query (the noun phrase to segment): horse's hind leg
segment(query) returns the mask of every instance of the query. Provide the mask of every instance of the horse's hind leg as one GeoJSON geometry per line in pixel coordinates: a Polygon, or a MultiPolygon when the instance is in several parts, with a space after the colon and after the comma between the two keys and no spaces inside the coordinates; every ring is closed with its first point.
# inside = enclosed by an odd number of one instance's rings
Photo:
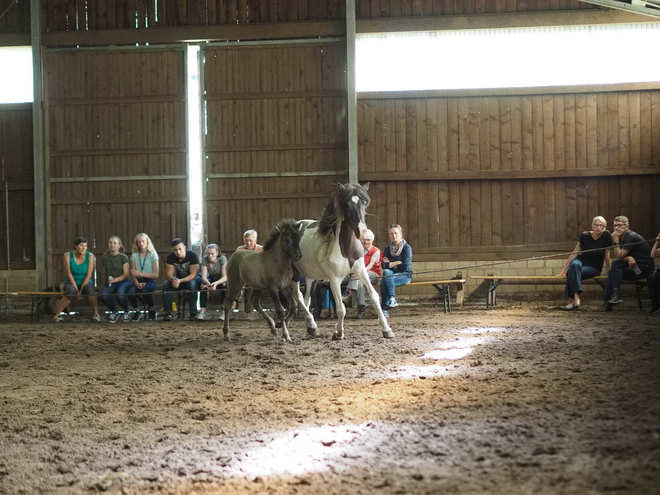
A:
{"type": "Polygon", "coordinates": [[[309,311],[308,298],[311,293],[311,289],[312,279],[306,279],[306,285],[307,289],[305,299],[300,291],[300,286],[299,281],[292,281],[290,286],[292,297],[296,299],[299,308],[304,314],[306,322],[306,327],[308,335],[313,336],[317,336],[317,325],[311,312],[309,311]]]}
{"type": "Polygon", "coordinates": [[[252,305],[257,312],[266,322],[270,329],[272,335],[277,335],[277,331],[275,327],[275,323],[271,317],[264,311],[260,303],[262,291],[254,289],[253,293],[250,301],[252,305]]]}
{"type": "Polygon", "coordinates": [[[223,328],[224,340],[230,340],[229,333],[229,322],[232,303],[242,288],[242,283],[239,288],[231,287],[229,283],[228,284],[226,295],[223,305],[224,312],[225,318],[223,324],[223,328]]]}
{"type": "Polygon", "coordinates": [[[271,291],[268,291],[275,305],[278,321],[281,322],[282,332],[283,341],[292,342],[286,325],[285,316],[285,311],[279,297],[279,291],[275,290],[271,291]]]}
{"type": "Polygon", "coordinates": [[[383,311],[380,305],[380,297],[378,293],[372,285],[365,267],[357,267],[357,261],[353,268],[360,281],[368,292],[373,306],[377,313],[380,326],[382,330],[382,334],[384,338],[393,338],[394,334],[391,329],[383,313],[383,311]]]}

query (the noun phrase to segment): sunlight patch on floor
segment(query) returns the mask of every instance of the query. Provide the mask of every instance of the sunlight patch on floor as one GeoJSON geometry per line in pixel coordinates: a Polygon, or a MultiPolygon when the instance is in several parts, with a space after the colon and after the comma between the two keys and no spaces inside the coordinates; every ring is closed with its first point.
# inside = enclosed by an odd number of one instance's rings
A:
{"type": "Polygon", "coordinates": [[[269,477],[285,475],[295,476],[313,472],[319,472],[328,470],[330,465],[335,469],[342,464],[342,459],[349,466],[354,459],[361,457],[364,453],[363,441],[355,441],[368,432],[370,423],[361,425],[332,426],[328,425],[299,429],[282,433],[268,441],[252,449],[247,450],[243,459],[233,467],[237,476],[254,476],[269,477]]]}

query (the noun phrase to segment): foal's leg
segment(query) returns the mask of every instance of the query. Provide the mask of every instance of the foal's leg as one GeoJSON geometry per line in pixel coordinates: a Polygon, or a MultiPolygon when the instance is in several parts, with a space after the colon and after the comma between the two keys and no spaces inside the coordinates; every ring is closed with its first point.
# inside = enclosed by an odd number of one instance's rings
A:
{"type": "Polygon", "coordinates": [[[384,338],[393,338],[394,336],[393,332],[388,324],[387,320],[384,316],[383,311],[380,305],[380,296],[371,283],[367,270],[363,262],[358,266],[360,259],[354,264],[353,271],[356,274],[370,296],[373,306],[377,313],[382,332],[384,338]]]}
{"type": "Polygon", "coordinates": [[[317,336],[317,325],[312,314],[309,310],[309,300],[311,296],[311,289],[312,279],[306,279],[306,295],[304,299],[300,289],[300,285],[299,281],[292,281],[289,286],[291,290],[292,298],[295,298],[298,304],[299,309],[304,312],[306,323],[306,327],[308,335],[313,336],[317,336]]]}
{"type": "Polygon", "coordinates": [[[335,331],[332,336],[332,340],[340,340],[344,338],[344,319],[346,312],[342,299],[341,287],[341,283],[344,277],[331,277],[329,280],[336,307],[336,312],[338,320],[335,326],[335,331]]]}
{"type": "MultiPolygon", "coordinates": [[[[281,322],[282,332],[283,341],[292,342],[286,325],[285,318],[285,310],[282,304],[279,297],[279,290],[268,290],[269,293],[275,305],[278,321],[281,322]]],[[[271,329],[274,334],[276,333],[274,324],[271,329]]]]}
{"type": "Polygon", "coordinates": [[[223,324],[223,328],[224,340],[230,340],[229,333],[229,322],[232,303],[243,288],[242,282],[237,285],[231,285],[228,281],[226,295],[223,306],[225,318],[223,324]]]}
{"type": "Polygon", "coordinates": [[[264,311],[260,303],[262,291],[261,290],[253,289],[253,290],[250,302],[254,308],[261,316],[266,322],[270,329],[272,335],[277,335],[277,331],[275,327],[275,323],[271,317],[264,311]]]}

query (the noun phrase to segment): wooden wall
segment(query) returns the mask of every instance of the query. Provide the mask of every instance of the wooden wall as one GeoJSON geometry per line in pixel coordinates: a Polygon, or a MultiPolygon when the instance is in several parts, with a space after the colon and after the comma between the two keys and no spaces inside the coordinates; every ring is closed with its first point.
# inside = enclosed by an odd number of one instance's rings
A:
{"type": "Polygon", "coordinates": [[[660,226],[660,197],[652,192],[660,190],[660,90],[587,94],[359,100],[358,118],[360,180],[371,180],[374,202],[369,211],[377,217],[376,238],[385,239],[387,224],[399,223],[408,230],[406,236],[418,253],[464,256],[474,253],[506,251],[506,246],[533,244],[552,249],[552,243],[573,243],[579,232],[588,228],[594,215],[603,215],[610,221],[617,214],[629,215],[633,229],[650,238],[660,226]]]}
{"type": "Polygon", "coordinates": [[[285,217],[300,218],[315,218],[325,204],[334,183],[347,181],[347,155],[345,49],[342,43],[321,43],[256,46],[210,46],[205,50],[204,79],[208,117],[205,143],[207,218],[208,239],[221,245],[222,250],[232,250],[242,242],[242,233],[248,229],[257,229],[262,240],[278,221],[285,217]]]}
{"type": "Polygon", "coordinates": [[[553,11],[594,9],[598,7],[591,4],[587,4],[578,0],[425,0],[403,1],[379,0],[356,0],[357,18],[401,17],[420,16],[431,16],[480,14],[553,11]]]}
{"type": "MultiPolygon", "coordinates": [[[[303,21],[316,21],[345,19],[345,0],[187,0],[42,0],[42,15],[45,32],[117,29],[144,29],[159,27],[233,25],[303,21]]],[[[510,13],[596,9],[593,5],[573,0],[356,0],[356,17],[363,19],[372,18],[510,13]]],[[[0,19],[0,32],[29,32],[29,2],[25,0],[11,7],[4,19],[0,19]]],[[[12,0],[0,0],[0,12],[9,5],[12,0]]]]}
{"type": "Polygon", "coordinates": [[[34,187],[32,133],[32,104],[13,104],[0,106],[0,269],[26,269],[35,267],[34,187]]]}
{"type": "Polygon", "coordinates": [[[54,258],[55,273],[59,273],[61,254],[70,249],[76,237],[83,236],[89,239],[89,250],[98,254],[106,251],[108,237],[118,234],[129,251],[134,235],[143,232],[148,233],[159,251],[169,251],[171,238],[178,237],[187,238],[188,231],[184,52],[181,48],[129,50],[55,50],[47,52],[45,60],[46,96],[48,246],[54,258]]]}

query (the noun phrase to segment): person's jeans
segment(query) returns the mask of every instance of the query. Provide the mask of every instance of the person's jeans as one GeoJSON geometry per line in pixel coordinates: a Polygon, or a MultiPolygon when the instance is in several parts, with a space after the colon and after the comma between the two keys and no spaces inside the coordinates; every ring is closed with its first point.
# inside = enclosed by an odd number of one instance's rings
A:
{"type": "Polygon", "coordinates": [[[154,279],[148,279],[144,281],[145,285],[142,289],[138,289],[132,282],[126,291],[128,298],[133,308],[138,309],[139,305],[138,298],[134,295],[139,293],[149,308],[154,308],[153,298],[150,293],[156,290],[157,284],[154,279]]]}
{"type": "Polygon", "coordinates": [[[571,298],[576,294],[581,294],[583,291],[581,281],[598,276],[601,271],[594,267],[590,266],[584,266],[581,260],[575,258],[571,263],[566,274],[566,287],[564,293],[564,298],[571,298]]]}
{"type": "Polygon", "coordinates": [[[391,298],[395,298],[395,287],[403,286],[411,282],[412,276],[408,273],[395,273],[389,269],[383,269],[382,276],[380,283],[381,299],[381,308],[387,311],[390,307],[386,305],[391,298]]]}
{"type": "Polygon", "coordinates": [[[117,311],[115,303],[115,300],[125,312],[128,311],[128,304],[126,294],[127,289],[131,284],[130,280],[125,280],[110,285],[106,284],[100,291],[100,298],[103,303],[110,311],[115,312],[117,311]]]}
{"type": "MultiPolygon", "coordinates": [[[[170,282],[166,280],[163,285],[163,292],[164,308],[167,313],[172,313],[173,291],[185,290],[196,291],[199,289],[201,282],[201,277],[197,275],[197,277],[187,282],[180,283],[178,288],[174,288],[170,282]]],[[[197,292],[191,292],[187,294],[189,306],[189,311],[190,317],[194,317],[197,313],[197,292]]]]}
{"type": "Polygon", "coordinates": [[[618,260],[613,260],[609,271],[605,289],[604,299],[605,303],[611,299],[614,291],[620,289],[622,280],[628,280],[633,281],[642,279],[648,277],[654,267],[640,264],[637,265],[641,272],[638,276],[628,264],[618,260]]]}

